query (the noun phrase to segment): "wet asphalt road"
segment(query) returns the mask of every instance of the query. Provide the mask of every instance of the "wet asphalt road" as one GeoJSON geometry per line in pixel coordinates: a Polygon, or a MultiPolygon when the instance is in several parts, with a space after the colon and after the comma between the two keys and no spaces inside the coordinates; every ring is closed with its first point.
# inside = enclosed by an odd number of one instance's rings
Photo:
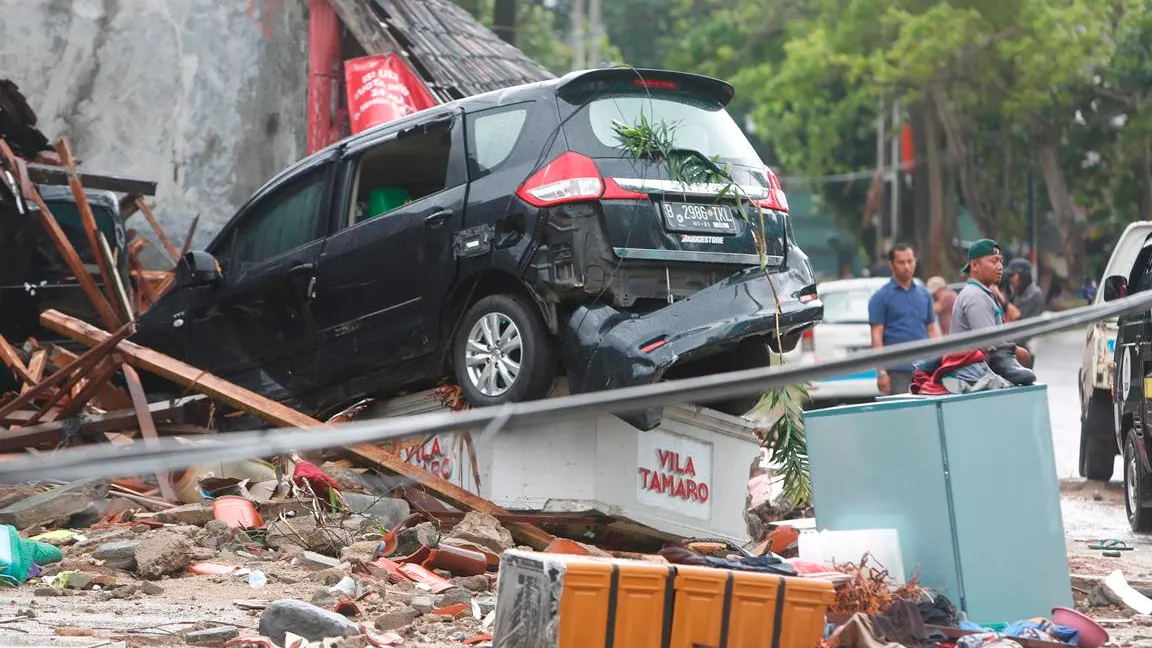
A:
{"type": "MultiPolygon", "coordinates": [[[[1049,409],[1057,472],[1060,479],[1079,479],[1077,463],[1079,454],[1079,419],[1080,415],[1079,392],[1077,383],[1086,332],[1067,331],[1035,340],[1037,358],[1036,370],[1038,381],[1047,384],[1049,409]]],[[[1118,462],[1113,479],[1120,479],[1120,470],[1118,462]]]]}

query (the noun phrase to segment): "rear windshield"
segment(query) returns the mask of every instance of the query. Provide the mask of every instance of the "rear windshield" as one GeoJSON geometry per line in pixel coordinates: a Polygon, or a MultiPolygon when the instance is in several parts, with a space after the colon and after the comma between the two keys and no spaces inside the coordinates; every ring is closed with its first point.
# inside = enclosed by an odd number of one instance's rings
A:
{"type": "Polygon", "coordinates": [[[578,91],[563,93],[560,98],[570,113],[587,100],[587,108],[565,128],[570,137],[569,145],[575,150],[597,157],[618,157],[622,150],[613,125],[616,121],[630,126],[639,123],[641,113],[652,124],[664,123],[671,127],[674,146],[699,152],[711,157],[718,156],[723,162],[756,167],[762,166],[759,156],[742,131],[721,103],[704,92],[693,88],[681,87],[674,90],[639,87],[632,83],[619,82],[593,85],[578,91]]]}
{"type": "Polygon", "coordinates": [[[676,147],[702,152],[709,157],[716,156],[727,162],[749,165],[759,165],[759,156],[723,106],[715,102],[681,95],[672,97],[629,94],[595,99],[588,107],[588,114],[593,133],[600,144],[610,148],[620,148],[613,121],[635,126],[643,113],[649,123],[670,125],[674,143],[676,147]]]}
{"type": "Polygon", "coordinates": [[[871,289],[853,289],[832,291],[821,294],[820,298],[824,306],[823,322],[839,324],[868,324],[868,302],[875,290],[871,289]]]}

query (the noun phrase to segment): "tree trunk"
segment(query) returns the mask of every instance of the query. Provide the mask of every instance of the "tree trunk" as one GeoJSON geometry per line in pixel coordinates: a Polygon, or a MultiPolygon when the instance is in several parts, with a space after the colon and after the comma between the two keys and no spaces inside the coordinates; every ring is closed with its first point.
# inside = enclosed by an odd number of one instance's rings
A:
{"type": "Polygon", "coordinates": [[[928,215],[928,239],[931,246],[928,257],[929,264],[928,271],[929,275],[944,275],[946,271],[943,265],[947,258],[947,251],[950,246],[945,209],[946,198],[945,194],[943,157],[941,149],[941,130],[937,110],[926,110],[925,129],[929,204],[928,215]]]}
{"type": "Polygon", "coordinates": [[[1057,224],[1060,234],[1062,255],[1068,265],[1068,280],[1075,282],[1083,273],[1083,243],[1076,220],[1073,200],[1068,188],[1064,171],[1060,164],[1059,153],[1055,140],[1051,137],[1042,136],[1038,138],[1038,156],[1050,203],[1057,220],[1057,224]]]}
{"type": "Polygon", "coordinates": [[[495,0],[493,16],[493,22],[492,29],[494,33],[507,43],[515,45],[516,37],[516,26],[517,0],[495,0]]]}
{"type": "Polygon", "coordinates": [[[964,203],[976,224],[985,236],[995,238],[999,232],[999,227],[995,221],[994,214],[980,188],[978,180],[978,162],[975,157],[968,135],[962,125],[963,118],[949,109],[945,94],[937,89],[931,92],[939,120],[948,141],[948,150],[952,152],[961,194],[964,203]]]}

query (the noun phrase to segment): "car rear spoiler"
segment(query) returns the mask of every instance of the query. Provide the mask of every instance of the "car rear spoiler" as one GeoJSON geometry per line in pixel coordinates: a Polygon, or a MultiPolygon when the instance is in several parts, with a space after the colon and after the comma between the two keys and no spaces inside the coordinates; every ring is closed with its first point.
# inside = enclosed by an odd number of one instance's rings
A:
{"type": "Polygon", "coordinates": [[[677,84],[680,88],[716,101],[726,107],[734,95],[734,89],[732,85],[720,79],[691,73],[656,69],[619,67],[571,72],[561,78],[557,87],[557,92],[562,94],[573,93],[584,94],[606,84],[634,81],[639,85],[657,88],[660,82],[669,82],[677,84]]]}

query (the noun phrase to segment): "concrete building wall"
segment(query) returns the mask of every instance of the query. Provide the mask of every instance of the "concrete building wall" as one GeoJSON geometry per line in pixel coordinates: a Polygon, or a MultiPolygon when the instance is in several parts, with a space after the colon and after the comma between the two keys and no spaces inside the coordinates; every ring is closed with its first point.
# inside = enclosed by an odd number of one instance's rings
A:
{"type": "MultiPolygon", "coordinates": [[[[40,128],[50,140],[67,136],[86,171],[158,181],[157,217],[179,246],[194,216],[201,215],[195,242],[203,246],[261,183],[305,154],[307,66],[307,0],[0,0],[0,77],[15,80],[38,115],[40,128]]],[[[143,220],[132,219],[129,225],[147,231],[143,220]]]]}

